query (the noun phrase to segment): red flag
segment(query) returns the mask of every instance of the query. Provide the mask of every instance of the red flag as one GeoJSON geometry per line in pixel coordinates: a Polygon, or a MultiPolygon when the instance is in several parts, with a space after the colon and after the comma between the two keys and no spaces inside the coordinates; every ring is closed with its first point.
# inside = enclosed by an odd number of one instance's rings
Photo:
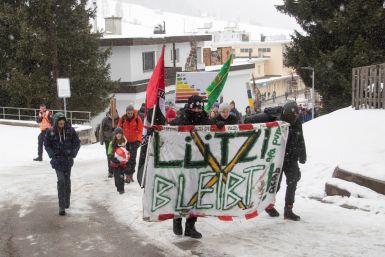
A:
{"type": "Polygon", "coordinates": [[[146,109],[152,109],[158,102],[158,90],[163,90],[163,92],[165,91],[165,87],[164,68],[164,55],[165,45],[164,47],[163,45],[161,54],[155,68],[151,77],[148,84],[146,94],[146,109]]]}

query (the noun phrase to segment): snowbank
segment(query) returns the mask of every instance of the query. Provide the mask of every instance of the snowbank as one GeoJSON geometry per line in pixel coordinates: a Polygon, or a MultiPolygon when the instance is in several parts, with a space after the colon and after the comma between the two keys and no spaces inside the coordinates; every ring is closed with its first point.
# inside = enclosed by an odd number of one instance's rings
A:
{"type": "MultiPolygon", "coordinates": [[[[304,133],[308,157],[308,162],[301,167],[302,173],[302,180],[300,181],[298,190],[299,194],[308,197],[314,197],[321,198],[325,197],[324,186],[327,181],[331,179],[335,167],[338,166],[346,170],[369,177],[385,181],[385,110],[355,110],[348,107],[318,118],[304,124],[304,133]]],[[[381,206],[377,206],[376,210],[381,209],[385,206],[385,202],[382,198],[381,206]]],[[[358,199],[361,205],[366,205],[365,199],[358,199]]],[[[353,201],[353,197],[348,201],[353,201]]],[[[357,199],[354,199],[356,205],[357,199]]]]}

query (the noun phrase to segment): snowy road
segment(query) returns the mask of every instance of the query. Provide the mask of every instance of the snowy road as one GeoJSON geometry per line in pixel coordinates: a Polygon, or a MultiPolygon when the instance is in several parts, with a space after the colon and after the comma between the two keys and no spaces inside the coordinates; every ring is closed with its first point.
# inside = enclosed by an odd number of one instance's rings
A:
{"type": "MultiPolygon", "coordinates": [[[[35,163],[31,161],[35,154],[37,131],[33,129],[4,126],[0,126],[0,142],[4,142],[0,148],[0,237],[0,256],[145,256],[199,256],[203,257],[236,256],[318,256],[359,256],[382,257],[385,250],[385,215],[380,213],[351,210],[309,199],[305,189],[311,186],[306,181],[311,174],[309,170],[304,170],[304,180],[299,183],[299,194],[295,207],[302,220],[298,222],[283,221],[282,217],[273,219],[264,214],[254,219],[225,222],[212,218],[203,218],[198,220],[197,227],[203,234],[203,240],[194,240],[173,235],[170,221],[151,223],[142,221],[142,190],[135,184],[126,185],[126,194],[121,195],[117,193],[112,180],[107,180],[104,153],[104,146],[96,145],[82,147],[74,166],[72,176],[73,190],[71,206],[66,217],[59,217],[56,196],[56,175],[50,166],[46,156],[42,163],[35,163]],[[9,136],[19,132],[19,137],[9,136]]],[[[283,189],[278,195],[278,210],[282,211],[283,189]]]]}
{"type": "Polygon", "coordinates": [[[129,252],[129,256],[156,257],[166,256],[162,250],[149,244],[126,226],[118,223],[112,219],[104,207],[94,206],[91,210],[96,214],[91,216],[85,217],[81,220],[74,219],[73,215],[69,215],[63,218],[57,215],[53,215],[57,210],[57,202],[56,198],[48,197],[44,198],[36,199],[36,203],[30,212],[24,216],[20,218],[18,214],[18,207],[14,206],[10,208],[3,208],[0,214],[0,243],[0,256],[30,257],[35,256],[39,257],[44,256],[66,257],[81,256],[87,257],[104,256],[126,256],[129,252]]]}

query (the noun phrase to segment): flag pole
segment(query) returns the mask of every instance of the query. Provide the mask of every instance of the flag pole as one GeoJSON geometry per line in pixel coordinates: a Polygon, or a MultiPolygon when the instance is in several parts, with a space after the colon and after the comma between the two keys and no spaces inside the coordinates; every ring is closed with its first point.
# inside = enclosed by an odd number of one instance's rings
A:
{"type": "MultiPolygon", "coordinates": [[[[152,135],[150,135],[148,139],[147,144],[146,154],[144,166],[144,173],[142,177],[141,184],[140,183],[141,188],[144,188],[146,177],[147,171],[148,159],[149,149],[148,145],[150,144],[152,137],[152,135]]],[[[153,127],[155,118],[156,108],[156,103],[153,108],[152,118],[151,121],[151,128],[153,127]]]]}

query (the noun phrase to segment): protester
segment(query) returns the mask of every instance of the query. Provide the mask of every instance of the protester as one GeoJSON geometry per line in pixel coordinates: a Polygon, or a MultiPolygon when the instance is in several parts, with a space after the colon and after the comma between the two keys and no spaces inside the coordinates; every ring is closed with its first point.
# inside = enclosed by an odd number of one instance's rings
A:
{"type": "Polygon", "coordinates": [[[211,123],[216,125],[218,128],[222,128],[225,125],[234,125],[239,123],[239,121],[237,117],[233,115],[230,115],[230,105],[227,103],[221,103],[219,109],[219,115],[217,115],[213,120],[212,118],[211,123]]]}
{"type": "MultiPolygon", "coordinates": [[[[204,105],[203,100],[200,96],[194,95],[196,96],[192,96],[188,99],[188,103],[184,111],[184,115],[172,121],[170,125],[176,126],[187,125],[209,125],[210,121],[207,114],[204,110],[204,105]]],[[[185,230],[184,235],[194,238],[201,238],[202,234],[197,231],[195,227],[195,222],[196,224],[197,218],[195,217],[190,217],[186,219],[185,230]]],[[[174,234],[179,235],[183,235],[182,222],[182,218],[175,218],[173,221],[173,230],[174,234]]]]}
{"type": "Polygon", "coordinates": [[[110,166],[114,175],[115,185],[119,193],[122,194],[124,193],[124,175],[127,163],[129,161],[130,155],[126,148],[127,140],[123,134],[123,130],[119,127],[114,130],[112,141],[109,144],[108,150],[108,154],[110,161],[110,166]]]}
{"type": "Polygon", "coordinates": [[[44,141],[45,148],[51,160],[51,165],[53,169],[55,169],[57,176],[57,183],[59,207],[59,215],[63,216],[66,214],[65,209],[70,207],[71,183],[70,177],[71,175],[71,169],[74,163],[74,159],[77,155],[80,148],[80,141],[78,136],[74,129],[66,119],[63,113],[59,112],[55,114],[53,119],[54,123],[53,127],[47,131],[44,141]]]}
{"type": "Polygon", "coordinates": [[[137,151],[140,145],[142,140],[143,126],[142,119],[138,115],[138,113],[131,104],[126,109],[126,113],[119,120],[118,127],[121,127],[128,142],[126,147],[130,154],[130,159],[127,164],[126,171],[126,177],[125,182],[127,183],[134,182],[133,177],[134,172],[135,174],[136,159],[137,151]]]}
{"type": "Polygon", "coordinates": [[[35,158],[34,161],[42,161],[43,159],[43,144],[45,135],[47,130],[52,127],[52,117],[50,112],[46,109],[46,105],[41,103],[40,107],[39,114],[36,118],[36,122],[39,123],[40,131],[41,131],[38,137],[38,157],[35,158]]]}
{"type": "Polygon", "coordinates": [[[107,158],[108,172],[108,176],[110,179],[113,175],[113,174],[112,170],[109,164],[108,150],[110,143],[112,139],[114,130],[118,125],[119,118],[117,110],[115,111],[115,115],[114,119],[112,119],[111,114],[111,110],[110,110],[106,113],[106,117],[102,120],[100,127],[99,133],[99,141],[101,145],[105,145],[106,154],[107,158]]]}
{"type": "Polygon", "coordinates": [[[142,120],[143,122],[145,114],[145,108],[146,110],[145,106],[145,102],[144,104],[143,102],[139,110],[139,116],[142,120]]]}
{"type": "Polygon", "coordinates": [[[235,103],[233,99],[230,103],[230,114],[235,116],[238,119],[236,120],[241,120],[242,117],[239,111],[235,108],[235,103]]]}
{"type": "MultiPolygon", "coordinates": [[[[281,119],[290,124],[283,166],[282,169],[286,177],[286,183],[287,187],[286,190],[284,214],[284,218],[289,220],[298,221],[300,220],[300,216],[296,215],[292,210],[295,199],[295,193],[298,181],[300,180],[301,176],[300,170],[298,165],[298,161],[303,165],[306,161],[306,149],[302,129],[302,125],[299,120],[299,109],[295,101],[288,101],[283,107],[281,119]]],[[[272,203],[266,210],[270,216],[275,217],[279,216],[278,212],[272,203]]],[[[278,190],[279,190],[282,177],[281,177],[278,186],[278,190]]]]}
{"type": "Polygon", "coordinates": [[[218,112],[213,109],[210,111],[209,117],[210,119],[214,119],[218,114],[218,112]]]}
{"type": "Polygon", "coordinates": [[[177,117],[177,114],[175,110],[171,107],[169,107],[166,112],[166,123],[168,124],[177,117]]]}
{"type": "Polygon", "coordinates": [[[245,114],[242,118],[242,123],[244,123],[247,117],[251,116],[253,114],[251,110],[251,107],[249,106],[248,105],[245,109],[245,114]]]}

